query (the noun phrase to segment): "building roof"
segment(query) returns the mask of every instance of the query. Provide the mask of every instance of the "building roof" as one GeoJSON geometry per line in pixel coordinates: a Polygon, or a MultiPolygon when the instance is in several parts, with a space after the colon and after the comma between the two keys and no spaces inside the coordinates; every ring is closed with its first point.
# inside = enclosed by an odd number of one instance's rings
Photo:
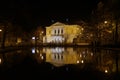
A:
{"type": "Polygon", "coordinates": [[[52,26],[59,26],[64,25],[66,24],[59,22],[57,22],[51,25],[52,26]]]}

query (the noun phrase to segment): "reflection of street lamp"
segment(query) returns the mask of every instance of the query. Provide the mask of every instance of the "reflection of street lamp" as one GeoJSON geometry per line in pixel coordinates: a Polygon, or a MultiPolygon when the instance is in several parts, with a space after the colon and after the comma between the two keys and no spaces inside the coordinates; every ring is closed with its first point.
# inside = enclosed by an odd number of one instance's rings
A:
{"type": "Polygon", "coordinates": [[[42,43],[44,41],[42,40],[43,38],[44,31],[39,31],[39,43],[42,43]]]}

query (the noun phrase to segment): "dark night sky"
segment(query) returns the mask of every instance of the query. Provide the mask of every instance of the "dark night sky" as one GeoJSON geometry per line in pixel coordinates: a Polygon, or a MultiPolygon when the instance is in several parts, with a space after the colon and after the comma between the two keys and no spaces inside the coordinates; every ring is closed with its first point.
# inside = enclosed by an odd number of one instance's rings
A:
{"type": "Polygon", "coordinates": [[[90,14],[92,9],[97,5],[98,1],[99,0],[62,0],[64,1],[60,0],[53,0],[55,1],[49,0],[35,0],[37,1],[33,0],[2,0],[4,1],[0,1],[0,17],[5,17],[3,18],[8,19],[12,21],[13,23],[21,25],[26,29],[33,28],[39,25],[41,26],[45,26],[51,24],[51,20],[60,21],[64,22],[67,17],[70,20],[68,21],[72,21],[80,19],[84,19],[88,17],[89,17],[90,14]]]}

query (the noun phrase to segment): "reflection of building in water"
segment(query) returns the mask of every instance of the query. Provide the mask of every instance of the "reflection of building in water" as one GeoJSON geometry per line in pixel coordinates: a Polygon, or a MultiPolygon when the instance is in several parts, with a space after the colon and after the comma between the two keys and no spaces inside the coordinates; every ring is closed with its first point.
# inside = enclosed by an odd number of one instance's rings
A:
{"type": "MultiPolygon", "coordinates": [[[[84,64],[85,67],[85,64],[93,64],[89,66],[92,66],[97,69],[103,72],[108,73],[116,72],[116,70],[117,66],[115,65],[119,65],[120,65],[120,59],[118,59],[118,61],[115,60],[117,60],[116,58],[116,57],[120,57],[120,55],[116,56],[113,51],[107,50],[99,50],[101,51],[94,50],[94,52],[89,48],[75,48],[71,47],[67,48],[61,47],[52,47],[54,48],[49,48],[37,49],[37,47],[35,51],[33,48],[33,52],[37,51],[36,52],[36,54],[35,54],[38,60],[38,62],[42,62],[43,61],[48,62],[56,66],[62,66],[66,64],[84,64]],[[116,62],[119,63],[117,64],[116,63],[116,62]]],[[[118,69],[120,69],[120,66],[118,66],[118,69]]]]}
{"type": "Polygon", "coordinates": [[[73,49],[75,50],[78,55],[79,55],[80,59],[84,60],[85,63],[89,63],[93,62],[94,53],[89,49],[91,48],[77,48],[73,49]]]}
{"type": "MultiPolygon", "coordinates": [[[[105,72],[105,73],[112,73],[112,72],[116,72],[117,69],[116,68],[119,67],[120,70],[120,66],[116,66],[116,65],[120,65],[119,61],[120,62],[119,58],[118,61],[116,61],[116,53],[114,53],[113,51],[110,51],[110,50],[101,50],[100,52],[96,52],[94,56],[94,62],[93,63],[96,63],[98,66],[97,67],[101,71],[105,72]],[[117,63],[116,63],[117,62],[117,63]]],[[[119,54],[118,56],[120,56],[119,54]]]]}
{"type": "Polygon", "coordinates": [[[46,58],[46,54],[44,53],[43,52],[42,48],[41,48],[35,47],[37,48],[33,48],[31,49],[32,53],[32,54],[36,55],[34,57],[36,58],[38,63],[45,62],[46,58]]]}
{"type": "Polygon", "coordinates": [[[73,43],[73,41],[76,37],[77,39],[77,36],[81,33],[82,33],[83,28],[81,26],[77,25],[66,25],[62,23],[58,22],[57,22],[52,25],[48,27],[46,27],[46,35],[43,39],[44,43],[73,43]]]}
{"type": "Polygon", "coordinates": [[[108,73],[116,72],[117,68],[116,70],[117,66],[119,71],[120,71],[119,68],[120,70],[120,59],[117,60],[116,57],[120,57],[120,55],[116,56],[117,55],[113,53],[115,52],[108,50],[96,50],[93,52],[88,48],[74,48],[74,49],[69,47],[69,48],[56,47],[54,48],[44,48],[43,50],[45,54],[46,52],[46,62],[48,62],[54,64],[56,66],[61,66],[67,64],[84,64],[85,67],[85,64],[93,64],[89,66],[93,66],[95,69],[99,69],[98,70],[103,72],[108,73]],[[117,61],[117,65],[116,63],[117,61]]]}
{"type": "Polygon", "coordinates": [[[70,49],[69,47],[69,50],[67,50],[61,47],[57,47],[55,48],[46,48],[45,53],[46,51],[46,62],[49,62],[55,65],[56,66],[58,66],[68,64],[76,64],[77,62],[77,58],[78,60],[77,55],[73,50],[72,48],[70,49]]]}
{"type": "Polygon", "coordinates": [[[90,53],[90,56],[89,53],[84,53],[84,51],[80,53],[76,53],[78,52],[73,50],[75,49],[68,47],[70,48],[56,47],[54,48],[45,48],[44,47],[43,52],[46,53],[46,62],[49,62],[55,65],[56,66],[61,66],[67,64],[75,64],[87,62],[92,61],[89,59],[93,59],[89,57],[92,57],[90,53]],[[81,55],[83,56],[80,56],[81,55]]]}

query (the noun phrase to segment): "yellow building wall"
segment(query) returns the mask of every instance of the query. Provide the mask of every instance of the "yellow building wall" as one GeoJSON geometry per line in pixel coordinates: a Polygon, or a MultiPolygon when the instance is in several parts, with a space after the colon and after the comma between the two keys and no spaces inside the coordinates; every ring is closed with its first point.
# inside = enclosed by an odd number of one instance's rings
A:
{"type": "MultiPolygon", "coordinates": [[[[52,40],[53,38],[51,37],[56,36],[55,34],[54,36],[54,30],[57,29],[55,30],[62,29],[63,29],[62,37],[66,38],[65,39],[65,42],[68,43],[73,43],[73,40],[75,37],[76,39],[80,32],[81,34],[82,31],[82,27],[78,25],[64,25],[63,24],[59,25],[55,26],[57,25],[53,25],[46,27],[46,38],[47,40],[45,41],[50,42],[50,40],[52,40]],[[51,39],[50,39],[50,38],[51,38],[51,39]]],[[[60,36],[62,35],[57,35],[59,36],[60,36]]]]}

